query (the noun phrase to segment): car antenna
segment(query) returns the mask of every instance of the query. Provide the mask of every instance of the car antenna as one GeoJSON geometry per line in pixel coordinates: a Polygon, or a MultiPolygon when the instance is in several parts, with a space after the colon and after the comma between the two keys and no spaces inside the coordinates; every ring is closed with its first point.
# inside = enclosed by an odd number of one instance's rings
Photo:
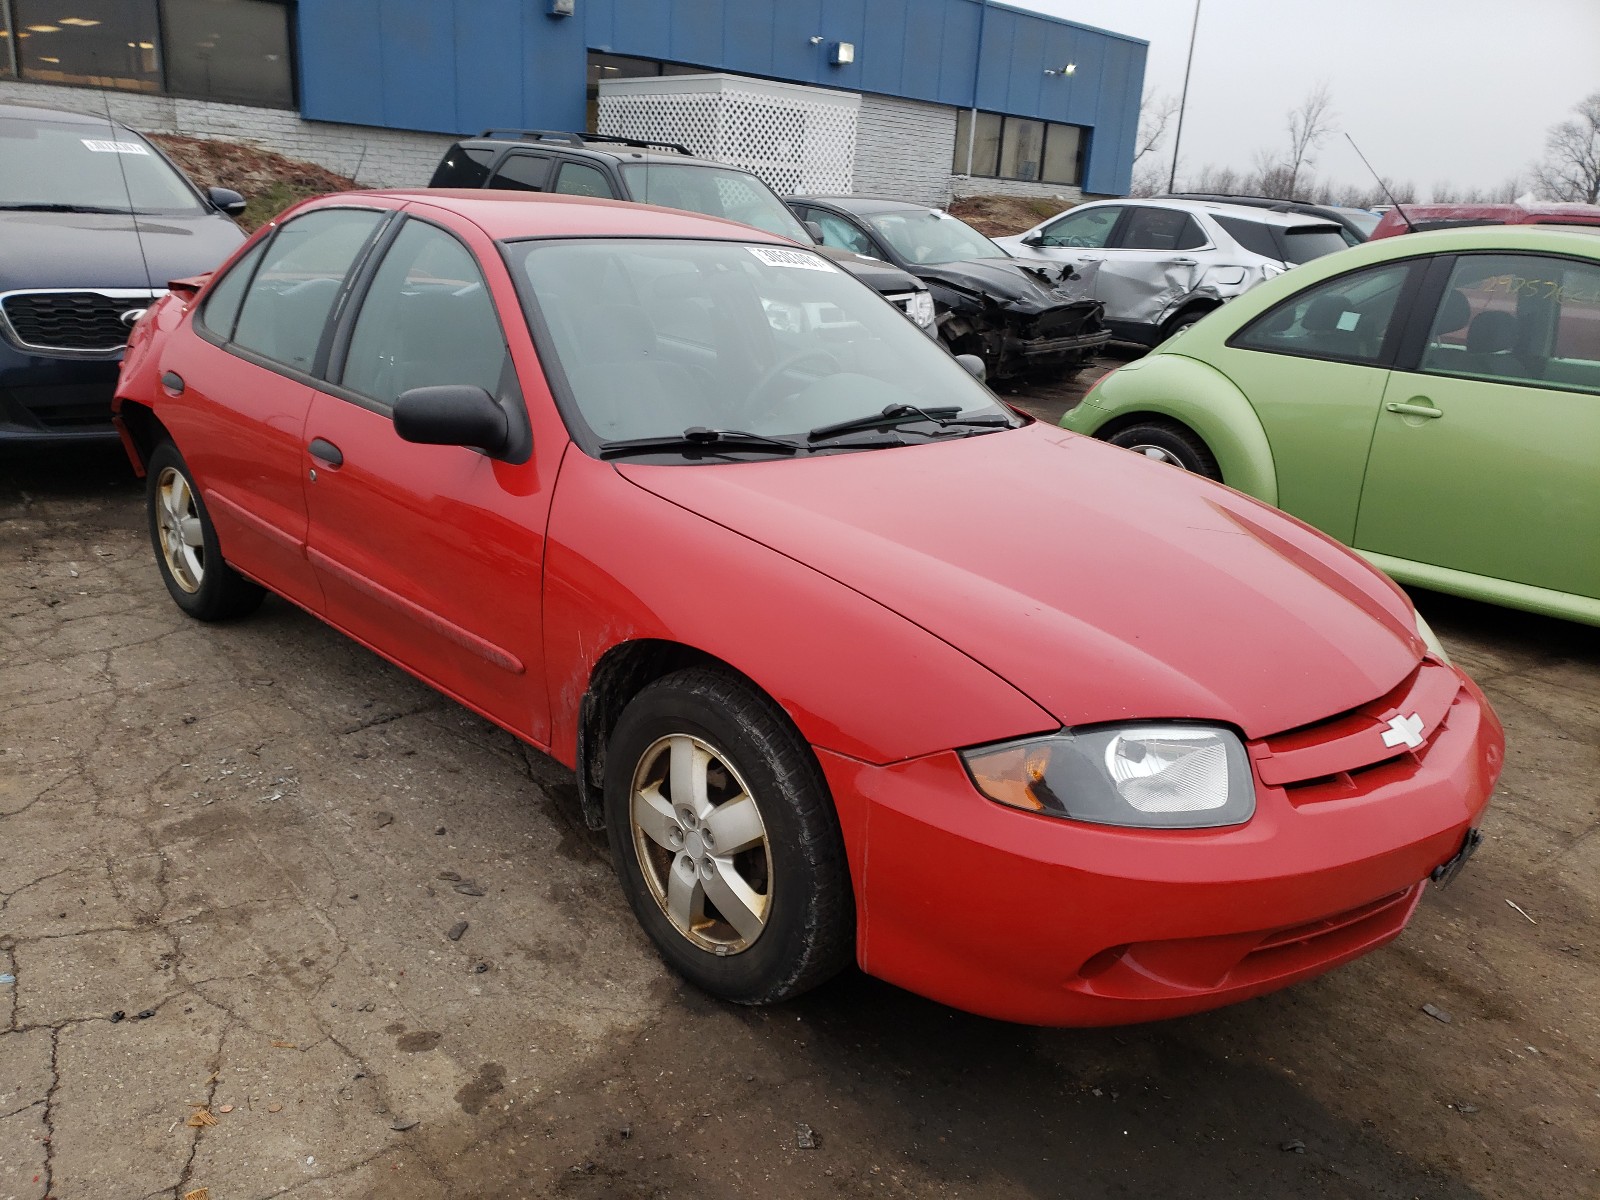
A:
{"type": "Polygon", "coordinates": [[[1347,131],[1345,135],[1360,159],[1377,181],[1385,194],[1406,225],[1408,232],[1414,233],[1416,230],[1409,217],[1383,178],[1374,170],[1349,133],[1347,131]]]}
{"type": "MultiPolygon", "coordinates": [[[[108,124],[113,153],[118,166],[135,238],[139,251],[148,289],[152,291],[156,290],[144,244],[138,215],[134,205],[120,141],[117,134],[117,124],[112,116],[108,91],[103,85],[99,89],[108,124]]],[[[95,51],[92,56],[97,60],[100,55],[95,51]]]]}

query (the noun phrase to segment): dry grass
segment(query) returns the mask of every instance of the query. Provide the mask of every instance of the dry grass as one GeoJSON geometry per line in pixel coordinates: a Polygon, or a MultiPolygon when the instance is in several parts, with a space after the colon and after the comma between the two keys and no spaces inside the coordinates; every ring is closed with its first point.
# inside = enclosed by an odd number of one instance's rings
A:
{"type": "Polygon", "coordinates": [[[308,197],[355,188],[354,181],[315,164],[299,161],[249,144],[165,134],[148,135],[201,187],[217,186],[234,189],[248,198],[246,213],[237,220],[248,231],[253,231],[289,206],[308,197]]]}
{"type": "Polygon", "coordinates": [[[947,210],[988,236],[1006,236],[1020,233],[1069,208],[1069,203],[1051,198],[988,195],[965,197],[952,202],[947,210]]]}

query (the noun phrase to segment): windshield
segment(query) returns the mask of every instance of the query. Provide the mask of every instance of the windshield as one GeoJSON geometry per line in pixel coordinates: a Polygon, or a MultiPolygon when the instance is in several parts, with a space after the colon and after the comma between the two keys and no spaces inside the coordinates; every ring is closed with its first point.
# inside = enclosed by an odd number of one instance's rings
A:
{"type": "Polygon", "coordinates": [[[798,220],[764,182],[747,172],[706,165],[644,162],[623,164],[621,170],[632,200],[729,219],[810,245],[813,241],[798,220]]]}
{"type": "MultiPolygon", "coordinates": [[[[882,413],[889,406],[908,405],[1009,424],[1005,410],[953,358],[872,291],[812,251],[780,246],[679,240],[601,240],[512,242],[506,252],[525,299],[531,296],[549,329],[549,340],[584,422],[604,442],[678,435],[689,428],[732,429],[809,444],[808,435],[824,426],[882,413]]],[[[942,432],[938,424],[926,424],[913,440],[942,432]]]]}
{"type": "Polygon", "coordinates": [[[194,192],[142,137],[125,128],[104,123],[60,122],[29,117],[0,119],[0,208],[47,207],[102,209],[126,213],[131,208],[138,213],[165,214],[194,213],[203,210],[194,192]]]}
{"type": "Polygon", "coordinates": [[[1008,257],[1004,250],[964,222],[937,209],[895,211],[862,216],[904,261],[914,264],[939,264],[964,260],[1008,257]]]}
{"type": "Polygon", "coordinates": [[[1330,225],[1313,227],[1287,229],[1284,233],[1286,262],[1297,265],[1346,248],[1347,243],[1339,226],[1330,225]]]}

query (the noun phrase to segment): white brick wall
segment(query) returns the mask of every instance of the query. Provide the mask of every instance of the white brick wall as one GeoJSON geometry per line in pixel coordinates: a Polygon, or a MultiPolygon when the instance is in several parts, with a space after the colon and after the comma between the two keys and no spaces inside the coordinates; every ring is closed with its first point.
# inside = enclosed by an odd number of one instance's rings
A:
{"type": "Polygon", "coordinates": [[[294,111],[182,99],[173,97],[8,81],[0,81],[0,102],[16,102],[100,114],[109,106],[112,117],[140,131],[251,142],[298,160],[311,162],[352,178],[366,187],[424,186],[452,139],[446,136],[303,120],[294,111]]]}
{"type": "Polygon", "coordinates": [[[941,206],[949,201],[950,167],[954,144],[956,112],[953,108],[862,93],[858,117],[853,191],[858,194],[873,195],[941,206]]]}

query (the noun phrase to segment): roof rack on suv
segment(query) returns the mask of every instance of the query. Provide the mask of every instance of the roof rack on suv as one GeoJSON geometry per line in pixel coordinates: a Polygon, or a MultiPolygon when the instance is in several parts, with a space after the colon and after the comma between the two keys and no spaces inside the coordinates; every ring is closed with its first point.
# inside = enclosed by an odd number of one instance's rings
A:
{"type": "Polygon", "coordinates": [[[526,130],[493,128],[482,131],[478,136],[486,138],[507,137],[521,140],[558,142],[581,148],[592,142],[613,145],[623,145],[639,149],[664,149],[692,157],[692,151],[678,143],[627,138],[620,136],[546,130],[526,130]]]}

